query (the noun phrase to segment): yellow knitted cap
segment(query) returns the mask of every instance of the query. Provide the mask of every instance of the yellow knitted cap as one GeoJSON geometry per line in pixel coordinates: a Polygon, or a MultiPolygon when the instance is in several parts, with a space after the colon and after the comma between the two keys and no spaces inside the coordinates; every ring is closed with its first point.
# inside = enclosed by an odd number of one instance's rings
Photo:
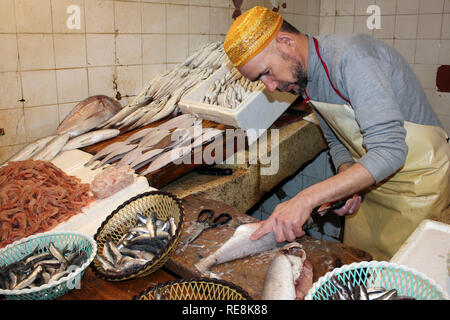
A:
{"type": "Polygon", "coordinates": [[[281,15],[267,8],[259,6],[255,6],[237,18],[228,31],[224,44],[224,49],[234,66],[238,69],[254,57],[266,47],[275,37],[282,25],[283,19],[281,15]]]}

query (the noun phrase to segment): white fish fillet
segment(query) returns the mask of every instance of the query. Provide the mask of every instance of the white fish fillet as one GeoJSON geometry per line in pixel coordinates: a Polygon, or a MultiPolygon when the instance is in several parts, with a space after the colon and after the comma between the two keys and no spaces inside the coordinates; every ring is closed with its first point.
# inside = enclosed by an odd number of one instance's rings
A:
{"type": "Polygon", "coordinates": [[[150,131],[147,135],[143,137],[139,144],[139,147],[152,147],[163,139],[171,135],[171,133],[167,130],[158,130],[156,131],[150,131]]]}
{"type": "Polygon", "coordinates": [[[81,135],[68,141],[66,145],[63,147],[63,151],[71,150],[80,148],[94,144],[98,142],[106,140],[117,136],[120,134],[120,130],[116,129],[104,129],[102,130],[98,130],[89,132],[81,135]]]}
{"type": "Polygon", "coordinates": [[[283,247],[272,261],[266,273],[263,292],[262,296],[262,300],[296,300],[296,292],[295,283],[302,273],[303,268],[303,264],[306,259],[306,254],[302,247],[299,243],[293,242],[283,247]],[[297,251],[291,254],[290,250],[297,251]]]}
{"type": "Polygon", "coordinates": [[[51,161],[62,149],[69,139],[70,138],[70,134],[69,132],[62,135],[57,136],[50,141],[43,149],[32,157],[32,159],[37,160],[51,161]]]}
{"type": "Polygon", "coordinates": [[[193,119],[191,124],[188,126],[190,126],[194,123],[195,119],[196,118],[189,114],[182,114],[182,115],[175,117],[158,126],[158,128],[162,129],[169,130],[176,128],[178,128],[182,122],[183,123],[185,121],[190,121],[188,120],[193,119]]]}
{"type": "Polygon", "coordinates": [[[186,147],[182,147],[174,149],[163,153],[154,160],[153,161],[145,171],[140,174],[144,176],[155,171],[160,169],[173,162],[182,158],[192,151],[190,146],[186,147]]]}
{"type": "Polygon", "coordinates": [[[145,128],[147,129],[143,129],[129,136],[125,141],[127,143],[134,143],[138,142],[144,137],[151,132],[160,130],[157,128],[145,128]]]}
{"type": "Polygon", "coordinates": [[[231,238],[224,243],[217,251],[207,257],[200,260],[195,266],[200,272],[204,272],[210,270],[213,266],[238,259],[271,250],[280,246],[285,245],[285,243],[278,243],[275,238],[273,232],[268,233],[257,240],[250,240],[250,237],[260,224],[255,223],[253,224],[246,224],[238,227],[231,238]]]}
{"type": "Polygon", "coordinates": [[[36,154],[44,148],[52,139],[56,137],[55,135],[50,135],[52,136],[45,137],[37,140],[29,144],[23,149],[10,158],[8,161],[21,161],[29,159],[35,154],[36,154]]]}
{"type": "Polygon", "coordinates": [[[153,149],[144,153],[143,153],[133,161],[129,166],[135,170],[138,170],[154,160],[155,156],[156,157],[164,151],[163,149],[153,149]]]}
{"type": "Polygon", "coordinates": [[[121,158],[127,154],[129,152],[134,149],[138,147],[136,144],[125,144],[123,141],[122,144],[116,147],[102,160],[93,168],[94,170],[103,166],[108,163],[112,162],[121,158]]]}

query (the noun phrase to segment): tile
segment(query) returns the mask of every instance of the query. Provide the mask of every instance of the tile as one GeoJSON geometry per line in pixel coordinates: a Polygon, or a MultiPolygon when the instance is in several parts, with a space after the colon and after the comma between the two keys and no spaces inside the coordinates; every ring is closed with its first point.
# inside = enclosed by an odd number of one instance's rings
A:
{"type": "Polygon", "coordinates": [[[336,12],[336,0],[321,0],[320,3],[320,16],[335,16],[336,12]]]}
{"type": "Polygon", "coordinates": [[[397,0],[397,14],[418,14],[419,12],[420,0],[397,0]]]}
{"type": "Polygon", "coordinates": [[[437,65],[415,64],[413,68],[417,76],[417,77],[421,84],[424,89],[435,89],[436,87],[436,81],[437,65]]]}
{"type": "Polygon", "coordinates": [[[280,6],[280,13],[295,13],[295,1],[297,0],[287,0],[285,1],[284,1],[286,5],[286,8],[283,8],[283,6],[280,6]]]}
{"type": "Polygon", "coordinates": [[[23,98],[25,101],[24,103],[25,107],[38,106],[56,104],[57,102],[56,77],[54,70],[50,70],[46,71],[28,71],[20,73],[22,77],[23,93],[23,98]]]}
{"type": "Polygon", "coordinates": [[[59,122],[60,124],[71,111],[79,102],[74,102],[73,103],[69,103],[59,104],[58,106],[58,110],[59,122]]]}
{"type": "Polygon", "coordinates": [[[440,44],[439,53],[438,64],[441,65],[450,65],[450,40],[441,40],[440,44]]]}
{"type": "Polygon", "coordinates": [[[14,0],[2,0],[4,1],[0,1],[0,33],[15,33],[16,31],[15,9],[14,8],[14,0]]]}
{"type": "MultiPolygon", "coordinates": [[[[25,143],[23,144],[14,145],[10,146],[6,146],[0,147],[0,165],[1,165],[11,158],[14,155],[23,149],[27,144],[25,143]]],[[[0,139],[1,141],[1,136],[0,139]]]]}
{"type": "Polygon", "coordinates": [[[86,34],[87,54],[87,58],[88,66],[96,66],[115,65],[115,39],[113,34],[86,34]]]}
{"type": "Polygon", "coordinates": [[[438,116],[440,120],[443,125],[444,129],[449,137],[450,135],[450,116],[442,115],[438,114],[438,116]]]}
{"type": "Polygon", "coordinates": [[[354,21],[354,27],[353,32],[356,33],[362,33],[370,35],[373,35],[374,31],[374,30],[368,28],[367,23],[367,19],[369,19],[365,16],[355,16],[354,21]]]}
{"type": "Polygon", "coordinates": [[[120,92],[122,97],[131,96],[137,95],[142,89],[142,66],[117,66],[117,77],[116,82],[117,86],[116,91],[120,92]]]}
{"type": "Polygon", "coordinates": [[[297,14],[307,15],[308,13],[308,0],[296,0],[295,3],[295,4],[294,12],[297,14]]]}
{"type": "Polygon", "coordinates": [[[88,67],[89,91],[89,96],[98,95],[106,95],[112,97],[116,96],[115,87],[115,82],[117,78],[115,71],[115,67],[111,66],[107,66],[103,67],[88,67]]]}
{"type": "Polygon", "coordinates": [[[207,34],[191,34],[188,36],[189,42],[189,55],[193,54],[194,52],[198,50],[205,45],[209,43],[209,35],[207,34]]]}
{"type": "Polygon", "coordinates": [[[353,33],[354,21],[354,16],[338,16],[336,17],[335,28],[335,33],[338,34],[351,34],[353,33]]]}
{"type": "Polygon", "coordinates": [[[418,26],[417,39],[440,39],[441,35],[442,19],[442,14],[419,14],[418,26]]]}
{"type": "Polygon", "coordinates": [[[424,64],[437,64],[439,57],[439,48],[440,40],[426,40],[418,39],[416,42],[415,63],[424,64]]]}
{"type": "Polygon", "coordinates": [[[17,44],[17,36],[14,34],[0,34],[0,72],[7,71],[17,71],[19,67],[18,51],[17,44]]]}
{"type": "Polygon", "coordinates": [[[86,29],[85,16],[85,9],[83,0],[51,0],[52,10],[53,32],[56,33],[84,33],[86,29]]]}
{"type": "Polygon", "coordinates": [[[309,16],[308,18],[308,22],[307,29],[306,29],[309,34],[313,36],[317,36],[319,33],[319,23],[320,17],[316,16],[309,16]]]}
{"type": "Polygon", "coordinates": [[[231,7],[231,5],[230,1],[216,0],[210,0],[210,3],[211,7],[220,7],[227,8],[231,7]]]}
{"type": "Polygon", "coordinates": [[[442,26],[441,37],[443,39],[450,39],[450,14],[443,14],[442,26]]]}
{"type": "Polygon", "coordinates": [[[172,35],[168,34],[167,37],[167,63],[181,63],[187,58],[188,54],[188,44],[189,40],[188,35],[172,35]]]}
{"type": "Polygon", "coordinates": [[[86,24],[86,32],[99,33],[114,33],[114,9],[112,1],[100,0],[89,0],[85,2],[86,24]]]}
{"type": "Polygon", "coordinates": [[[17,26],[17,33],[52,33],[52,26],[51,5],[50,0],[15,0],[15,14],[17,26]]]}
{"type": "Polygon", "coordinates": [[[444,0],[444,11],[442,12],[449,13],[450,13],[450,0],[444,0]]]}
{"type": "Polygon", "coordinates": [[[142,33],[166,33],[166,4],[159,4],[142,3],[142,33]]]}
{"type": "Polygon", "coordinates": [[[55,62],[53,48],[53,36],[49,34],[18,34],[18,44],[21,70],[30,70],[51,69],[55,69],[55,62]]]}
{"type": "Polygon", "coordinates": [[[169,34],[174,33],[179,34],[188,33],[189,27],[189,9],[187,6],[175,5],[167,5],[166,15],[167,27],[167,33],[169,34]]]}
{"type": "Polygon", "coordinates": [[[56,68],[61,68],[84,67],[87,65],[86,48],[86,36],[83,34],[55,34],[54,37],[55,60],[56,68]]]}
{"type": "Polygon", "coordinates": [[[116,64],[123,65],[142,64],[142,43],[140,34],[136,35],[125,35],[119,34],[116,38],[116,64]]]}
{"type": "Polygon", "coordinates": [[[375,4],[379,6],[381,10],[381,14],[384,16],[385,15],[395,15],[396,13],[396,9],[397,1],[395,0],[376,0],[376,2],[375,4]]]}
{"type": "Polygon", "coordinates": [[[220,8],[211,8],[210,11],[210,34],[215,34],[226,35],[226,34],[228,30],[231,25],[231,16],[228,9],[220,8]]]}
{"type": "Polygon", "coordinates": [[[314,0],[308,0],[308,15],[313,16],[320,16],[320,2],[322,1],[314,0]]]}
{"type": "Polygon", "coordinates": [[[164,64],[156,64],[152,65],[144,65],[142,66],[143,70],[143,86],[144,86],[155,77],[160,74],[164,73],[166,70],[166,65],[164,64]]]}
{"type": "Polygon", "coordinates": [[[141,33],[141,7],[140,3],[128,2],[121,2],[117,1],[114,3],[115,23],[115,31],[121,33],[141,33]]]}
{"type": "Polygon", "coordinates": [[[379,39],[393,39],[395,30],[395,16],[382,16],[381,23],[381,28],[379,29],[374,29],[373,32],[374,37],[378,38],[379,39]]]}
{"type": "Polygon", "coordinates": [[[0,110],[0,126],[5,130],[5,135],[0,136],[0,147],[6,146],[24,143],[26,142],[26,135],[24,121],[24,113],[21,107],[20,108],[12,109],[0,110]]]}
{"type": "Polygon", "coordinates": [[[58,96],[58,103],[64,103],[80,101],[88,98],[88,82],[87,71],[86,67],[81,69],[77,69],[57,70],[56,73],[58,96]]]}
{"type": "Polygon", "coordinates": [[[420,0],[419,13],[423,14],[432,13],[442,13],[444,8],[444,0],[420,0]]]}
{"type": "Polygon", "coordinates": [[[432,89],[424,89],[427,96],[428,100],[432,107],[434,111],[438,114],[449,116],[450,116],[450,93],[439,92],[434,88],[432,89]]]}
{"type": "Polygon", "coordinates": [[[53,134],[57,128],[59,124],[58,105],[53,105],[49,106],[24,108],[25,120],[25,124],[27,139],[28,142],[31,142],[37,139],[53,134]]]}
{"type": "Polygon", "coordinates": [[[157,64],[166,63],[166,35],[161,35],[158,34],[154,35],[142,35],[143,47],[143,64],[157,64]]]}
{"type": "Polygon", "coordinates": [[[189,4],[192,5],[209,6],[210,4],[210,0],[189,0],[189,4]]]}
{"type": "Polygon", "coordinates": [[[10,109],[22,107],[22,103],[18,101],[22,98],[21,90],[21,86],[20,75],[18,72],[4,72],[0,74],[0,109],[10,109]]]}
{"type": "MultiPolygon", "coordinates": [[[[308,16],[304,15],[300,15],[296,14],[294,18],[294,23],[293,25],[301,32],[305,33],[307,29],[308,21],[308,16]]],[[[334,33],[334,29],[333,27],[333,31],[334,33]]],[[[335,19],[334,16],[333,18],[335,19]]],[[[320,25],[319,28],[320,30],[320,25]]]]}
{"type": "Polygon", "coordinates": [[[395,34],[394,34],[396,39],[416,39],[417,33],[418,19],[418,15],[397,15],[396,17],[395,34]]]}
{"type": "Polygon", "coordinates": [[[394,42],[394,48],[398,50],[402,56],[406,59],[409,64],[413,64],[414,63],[415,51],[416,40],[409,40],[395,39],[394,42]]]}
{"type": "Polygon", "coordinates": [[[356,1],[355,2],[355,15],[358,16],[365,16],[367,19],[367,17],[369,14],[367,11],[369,7],[369,6],[377,4],[375,0],[358,0],[356,1]]]}
{"type": "Polygon", "coordinates": [[[354,15],[355,11],[355,1],[353,0],[336,0],[336,16],[345,16],[354,15]]]}
{"type": "Polygon", "coordinates": [[[209,32],[210,11],[209,7],[191,7],[193,6],[189,7],[189,33],[200,34],[208,34],[209,32]]]}

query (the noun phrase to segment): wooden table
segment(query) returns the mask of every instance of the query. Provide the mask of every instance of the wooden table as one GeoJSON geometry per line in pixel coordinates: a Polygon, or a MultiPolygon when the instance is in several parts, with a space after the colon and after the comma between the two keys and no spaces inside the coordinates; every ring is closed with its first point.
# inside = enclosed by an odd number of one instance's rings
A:
{"type": "MultiPolygon", "coordinates": [[[[231,237],[237,227],[243,224],[259,221],[221,202],[211,200],[201,194],[196,194],[182,199],[185,215],[185,223],[177,251],[168,261],[163,268],[153,274],[143,278],[129,280],[122,282],[110,282],[97,278],[89,267],[80,284],[80,290],[75,289],[59,299],[71,300],[76,299],[89,300],[93,299],[122,300],[130,299],[155,284],[173,280],[177,278],[208,277],[208,274],[201,274],[194,266],[199,260],[217,250],[225,241],[231,237]],[[181,248],[192,230],[199,211],[212,208],[216,213],[226,212],[232,215],[232,221],[226,225],[213,229],[206,230],[190,245],[183,252],[181,248]]],[[[254,299],[259,299],[261,295],[266,272],[276,252],[272,251],[226,263],[212,268],[212,272],[223,280],[231,282],[245,290],[254,299]]],[[[373,258],[366,252],[334,242],[318,240],[306,236],[297,240],[304,246],[308,259],[312,262],[314,270],[314,281],[329,271],[342,265],[362,261],[368,261],[373,258]]]]}

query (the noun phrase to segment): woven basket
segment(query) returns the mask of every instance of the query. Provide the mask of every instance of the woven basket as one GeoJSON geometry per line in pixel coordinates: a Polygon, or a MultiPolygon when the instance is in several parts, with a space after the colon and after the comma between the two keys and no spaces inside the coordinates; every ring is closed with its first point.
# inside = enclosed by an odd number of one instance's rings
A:
{"type": "Polygon", "coordinates": [[[133,300],[155,300],[155,296],[158,292],[165,300],[252,300],[248,293],[240,287],[228,282],[221,280],[205,278],[195,278],[191,279],[184,279],[167,282],[149,288],[133,298],[133,300]]]}
{"type": "Polygon", "coordinates": [[[398,295],[412,297],[418,300],[447,300],[448,298],[446,294],[436,282],[417,270],[393,263],[385,262],[372,261],[366,262],[355,263],[332,270],[320,278],[313,285],[305,297],[305,300],[329,300],[338,290],[331,281],[333,277],[342,284],[350,281],[353,286],[376,287],[382,287],[388,290],[397,289],[398,295]]]}
{"type": "Polygon", "coordinates": [[[158,191],[151,191],[136,196],[125,202],[112,212],[101,225],[94,237],[98,247],[98,253],[103,254],[104,245],[107,240],[111,240],[116,245],[120,239],[130,228],[135,226],[137,222],[137,212],[148,218],[152,212],[157,212],[157,218],[161,220],[166,220],[173,217],[177,226],[176,232],[164,249],[161,250],[154,258],[138,269],[122,275],[112,275],[105,272],[97,258],[95,258],[91,267],[94,273],[101,278],[110,281],[122,281],[134,278],[146,276],[153,273],[162,267],[176,250],[183,227],[184,217],[184,209],[180,199],[169,193],[158,191]]]}
{"type": "Polygon", "coordinates": [[[50,300],[55,299],[78,287],[86,269],[93,259],[97,251],[97,247],[95,242],[92,238],[80,233],[72,232],[64,232],[49,232],[36,234],[15,242],[0,250],[0,267],[4,267],[22,259],[38,248],[38,253],[49,252],[50,243],[53,243],[57,248],[61,249],[65,247],[70,251],[73,251],[75,247],[79,252],[85,251],[88,257],[84,264],[74,272],[60,279],[35,288],[16,290],[0,290],[0,294],[11,300],[50,300]]]}

